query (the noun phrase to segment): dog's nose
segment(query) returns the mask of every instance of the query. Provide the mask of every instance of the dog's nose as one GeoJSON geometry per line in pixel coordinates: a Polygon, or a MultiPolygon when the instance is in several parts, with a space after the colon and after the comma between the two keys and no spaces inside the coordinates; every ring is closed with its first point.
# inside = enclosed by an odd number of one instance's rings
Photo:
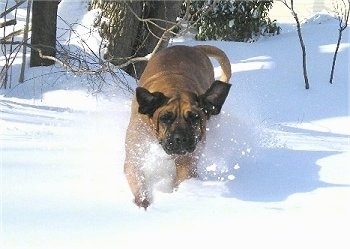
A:
{"type": "Polygon", "coordinates": [[[175,134],[173,138],[174,145],[175,143],[177,146],[184,145],[187,143],[188,139],[186,138],[187,137],[181,134],[175,134]]]}

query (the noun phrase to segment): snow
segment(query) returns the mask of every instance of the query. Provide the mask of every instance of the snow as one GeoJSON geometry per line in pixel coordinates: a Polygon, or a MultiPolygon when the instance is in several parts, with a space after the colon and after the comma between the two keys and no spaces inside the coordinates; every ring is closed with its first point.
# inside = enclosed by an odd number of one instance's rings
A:
{"type": "MultiPolygon", "coordinates": [[[[137,208],[132,202],[133,198],[123,173],[124,140],[130,114],[131,94],[111,84],[93,95],[89,78],[65,72],[58,66],[26,69],[27,81],[0,92],[1,200],[1,248],[121,248],[158,247],[177,248],[183,246],[237,248],[349,248],[350,211],[350,163],[349,144],[350,140],[349,95],[349,30],[345,31],[338,57],[333,86],[328,83],[333,53],[337,37],[337,20],[323,14],[312,17],[301,27],[306,44],[310,89],[304,90],[299,42],[294,25],[285,23],[281,35],[260,40],[254,43],[216,42],[204,42],[217,46],[225,51],[231,60],[233,73],[231,91],[220,115],[211,120],[207,130],[207,143],[199,164],[199,178],[183,182],[175,192],[170,193],[165,180],[154,194],[154,202],[147,211],[137,208]]],[[[77,22],[88,28],[94,13],[89,13],[79,2],[59,4],[61,16],[71,23],[77,22]],[[68,16],[67,8],[72,11],[68,16]]],[[[98,54],[100,40],[92,30],[84,39],[92,50],[98,54]]],[[[150,154],[147,167],[172,167],[164,161],[159,161],[150,154]]],[[[170,45],[182,44],[193,45],[200,42],[180,38],[172,41],[170,45]]],[[[122,79],[135,88],[134,80],[118,71],[122,79]]],[[[17,78],[20,61],[16,61],[11,75],[17,78]]],[[[152,152],[162,153],[157,145],[151,145],[152,152]]],[[[218,63],[214,62],[216,76],[219,71],[218,63]]],[[[1,54],[0,63],[5,63],[1,54]]],[[[157,180],[164,179],[156,175],[157,180]]]]}

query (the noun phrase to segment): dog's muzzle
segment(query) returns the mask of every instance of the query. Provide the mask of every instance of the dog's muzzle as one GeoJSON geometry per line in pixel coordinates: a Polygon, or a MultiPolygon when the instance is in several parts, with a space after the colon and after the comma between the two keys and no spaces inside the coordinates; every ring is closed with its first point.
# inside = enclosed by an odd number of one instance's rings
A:
{"type": "Polygon", "coordinates": [[[172,155],[176,154],[179,155],[183,155],[187,153],[192,153],[195,149],[199,139],[195,136],[192,135],[185,132],[177,132],[173,134],[172,134],[162,141],[161,140],[161,144],[164,150],[167,154],[172,155]]]}

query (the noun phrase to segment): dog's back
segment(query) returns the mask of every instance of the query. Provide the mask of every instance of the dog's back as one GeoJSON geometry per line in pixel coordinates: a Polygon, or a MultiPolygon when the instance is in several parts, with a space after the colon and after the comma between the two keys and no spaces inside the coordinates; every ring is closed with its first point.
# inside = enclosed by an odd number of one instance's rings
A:
{"type": "Polygon", "coordinates": [[[213,46],[207,45],[202,45],[191,47],[179,45],[175,46],[169,47],[160,51],[153,56],[148,63],[140,79],[139,86],[147,87],[157,81],[157,78],[165,79],[170,74],[172,79],[177,76],[186,75],[188,81],[195,81],[199,83],[203,86],[203,89],[208,89],[214,80],[214,71],[211,63],[209,57],[214,57],[220,64],[222,71],[220,80],[227,83],[231,76],[231,65],[228,58],[223,51],[213,46]]]}

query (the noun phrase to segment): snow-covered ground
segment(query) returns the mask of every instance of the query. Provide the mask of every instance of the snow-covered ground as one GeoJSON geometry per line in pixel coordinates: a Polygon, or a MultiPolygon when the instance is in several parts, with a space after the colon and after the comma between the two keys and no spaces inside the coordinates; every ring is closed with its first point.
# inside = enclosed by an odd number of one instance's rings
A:
{"type": "MultiPolygon", "coordinates": [[[[256,43],[206,42],[224,50],[231,60],[233,73],[231,91],[220,115],[210,121],[207,134],[207,146],[199,166],[200,179],[186,180],[174,194],[155,190],[155,201],[146,212],[132,204],[133,198],[123,173],[124,139],[130,113],[131,94],[112,86],[107,87],[100,93],[92,95],[88,89],[90,83],[83,77],[63,72],[58,66],[26,69],[27,81],[7,90],[0,90],[1,194],[1,248],[158,248],[199,247],[232,248],[350,248],[350,167],[349,141],[350,133],[349,102],[349,30],[344,34],[338,58],[334,82],[331,86],[328,81],[337,35],[337,20],[322,14],[311,17],[302,27],[307,51],[308,69],[311,89],[305,91],[303,81],[300,48],[294,25],[283,25],[282,35],[262,39],[256,43]]],[[[80,4],[63,1],[60,5],[60,14],[69,20],[87,24],[91,18],[82,18],[87,9],[80,4]]],[[[169,45],[183,44],[194,45],[200,42],[178,38],[169,45]]],[[[89,36],[90,47],[98,48],[98,37],[89,36]]],[[[14,65],[12,75],[18,77],[19,63],[14,65]]],[[[120,76],[134,86],[134,80],[125,76],[120,76]]],[[[1,53],[0,66],[5,62],[1,53]]]]}

